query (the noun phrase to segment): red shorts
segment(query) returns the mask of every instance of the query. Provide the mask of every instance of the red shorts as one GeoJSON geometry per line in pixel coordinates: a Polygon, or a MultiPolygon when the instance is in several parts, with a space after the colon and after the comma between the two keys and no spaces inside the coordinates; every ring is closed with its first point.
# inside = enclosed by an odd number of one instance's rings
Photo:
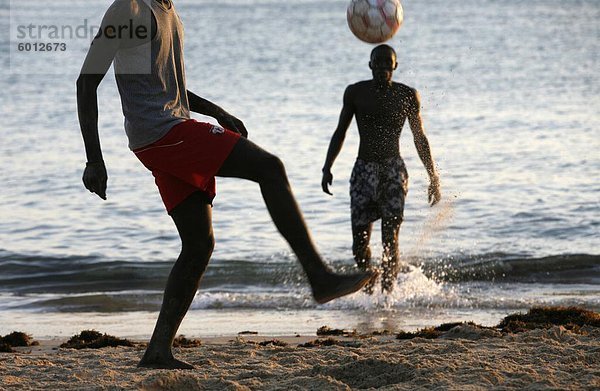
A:
{"type": "Polygon", "coordinates": [[[193,120],[188,120],[173,127],[166,135],[156,142],[133,151],[139,159],[152,173],[166,208],[169,213],[179,204],[196,191],[203,191],[211,203],[216,193],[215,176],[237,142],[241,138],[239,134],[209,123],[204,123],[193,120]]]}

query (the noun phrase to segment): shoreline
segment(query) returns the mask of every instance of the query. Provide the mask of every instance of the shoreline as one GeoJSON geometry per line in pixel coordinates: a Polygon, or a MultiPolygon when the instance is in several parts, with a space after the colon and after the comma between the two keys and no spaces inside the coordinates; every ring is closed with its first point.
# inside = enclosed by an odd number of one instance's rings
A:
{"type": "MultiPolygon", "coordinates": [[[[190,310],[186,315],[178,333],[192,338],[209,338],[225,336],[235,336],[240,332],[246,330],[256,331],[261,335],[277,336],[300,335],[314,335],[319,327],[326,325],[339,328],[351,328],[363,333],[386,329],[394,331],[413,331],[427,327],[436,326],[446,322],[470,321],[487,326],[495,325],[508,314],[518,311],[527,311],[528,307],[509,309],[489,309],[461,310],[438,308],[427,309],[419,308],[392,310],[378,309],[326,309],[276,310],[214,309],[190,310]]],[[[15,331],[24,331],[38,339],[68,338],[82,330],[93,329],[119,337],[138,340],[149,339],[158,316],[158,311],[149,312],[89,313],[43,313],[13,311],[9,313],[0,313],[0,336],[15,331]]]]}

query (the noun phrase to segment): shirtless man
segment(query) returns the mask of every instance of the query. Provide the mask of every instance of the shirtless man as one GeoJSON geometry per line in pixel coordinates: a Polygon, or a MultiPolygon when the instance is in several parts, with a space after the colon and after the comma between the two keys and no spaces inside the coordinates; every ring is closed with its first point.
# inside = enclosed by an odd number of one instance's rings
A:
{"type": "MultiPolygon", "coordinates": [[[[380,45],[372,50],[369,65],[373,76],[372,80],[361,81],[346,88],[338,125],[332,137],[323,169],[322,188],[324,192],[331,195],[329,188],[333,180],[331,168],[342,147],[348,127],[355,115],[360,138],[358,156],[350,180],[351,216],[353,239],[353,255],[360,270],[371,270],[371,253],[369,244],[373,221],[382,218],[382,242],[384,250],[382,261],[382,291],[390,293],[393,289],[399,266],[398,231],[403,219],[404,202],[407,191],[408,173],[399,152],[399,140],[402,128],[407,117],[413,134],[416,148],[430,178],[428,198],[432,207],[441,199],[439,180],[421,119],[419,94],[415,89],[392,81],[392,75],[397,66],[396,52],[389,45],[380,45]]],[[[367,293],[372,294],[375,280],[364,288],[367,293]]]]}
{"type": "Polygon", "coordinates": [[[159,316],[151,339],[139,367],[191,369],[192,365],[176,359],[172,353],[172,343],[178,328],[194,297],[214,246],[211,216],[211,204],[215,194],[215,176],[243,178],[258,183],[272,219],[297,256],[308,278],[315,301],[322,303],[359,290],[374,276],[365,272],[345,276],[335,274],[324,264],[316,250],[291,190],[282,162],[247,139],[247,131],[241,121],[218,106],[186,89],[183,56],[183,26],[171,0],[115,0],[103,18],[101,29],[90,47],[77,83],[78,114],[87,157],[83,178],[85,188],[106,200],[107,174],[99,142],[97,88],[113,62],[125,120],[125,128],[130,148],[153,175],[168,213],[172,217],[181,239],[182,250],[169,275],[159,316]],[[190,120],[190,112],[197,112],[214,118],[221,126],[190,120]]]}

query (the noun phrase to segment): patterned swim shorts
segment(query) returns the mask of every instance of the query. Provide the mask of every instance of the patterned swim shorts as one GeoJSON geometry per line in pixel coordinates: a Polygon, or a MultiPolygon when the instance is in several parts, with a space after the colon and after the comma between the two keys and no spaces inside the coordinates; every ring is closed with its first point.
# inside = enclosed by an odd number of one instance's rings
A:
{"type": "Polygon", "coordinates": [[[353,169],[350,181],[351,214],[352,226],[365,226],[380,218],[394,218],[403,219],[404,203],[408,188],[408,174],[403,159],[398,157],[389,159],[381,163],[375,162],[369,162],[357,159],[353,169]]]}

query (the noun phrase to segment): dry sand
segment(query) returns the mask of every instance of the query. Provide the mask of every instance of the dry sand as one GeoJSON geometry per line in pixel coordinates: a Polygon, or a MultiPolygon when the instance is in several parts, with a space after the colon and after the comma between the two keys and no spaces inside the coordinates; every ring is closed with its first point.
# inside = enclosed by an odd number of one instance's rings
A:
{"type": "Polygon", "coordinates": [[[143,352],[143,346],[77,350],[56,348],[62,341],[42,341],[40,346],[18,348],[19,353],[0,353],[0,389],[89,390],[112,390],[127,389],[152,390],[339,390],[379,388],[388,390],[439,389],[469,390],[488,389],[600,389],[600,329],[585,326],[577,334],[558,326],[546,330],[538,329],[522,333],[503,335],[493,330],[482,330],[464,324],[447,332],[439,339],[423,339],[399,340],[391,336],[352,338],[336,337],[334,346],[298,347],[316,337],[289,337],[276,339],[286,342],[288,346],[260,345],[256,342],[274,339],[260,336],[204,339],[200,347],[175,349],[177,356],[195,365],[195,371],[138,369],[136,365],[143,352]]]}

